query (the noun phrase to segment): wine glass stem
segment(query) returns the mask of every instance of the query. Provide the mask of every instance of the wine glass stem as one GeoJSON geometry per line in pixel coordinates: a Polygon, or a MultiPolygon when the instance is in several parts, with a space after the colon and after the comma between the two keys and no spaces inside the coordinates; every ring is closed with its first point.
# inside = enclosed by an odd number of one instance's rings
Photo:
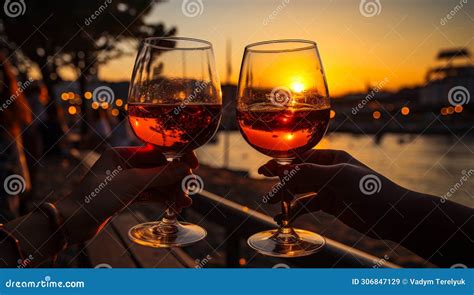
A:
{"type": "Polygon", "coordinates": [[[285,199],[284,193],[283,192],[282,197],[281,205],[282,215],[281,223],[280,227],[285,228],[287,228],[289,223],[290,207],[290,202],[285,199]]]}
{"type": "Polygon", "coordinates": [[[174,211],[170,205],[166,210],[165,212],[165,216],[162,218],[164,223],[175,223],[177,219],[176,218],[176,213],[175,215],[174,211]]]}
{"type": "MultiPolygon", "coordinates": [[[[290,215],[290,211],[291,199],[293,199],[288,197],[292,194],[287,190],[284,186],[280,192],[281,196],[281,208],[282,214],[281,223],[279,229],[280,232],[286,232],[284,233],[291,231],[289,224],[290,215]]],[[[288,165],[292,163],[293,159],[294,158],[281,158],[276,161],[281,165],[288,165]]],[[[283,183],[285,182],[281,178],[280,176],[280,182],[283,183]]]]}
{"type": "MultiPolygon", "coordinates": [[[[173,207],[173,204],[169,205],[168,204],[167,210],[166,208],[165,214],[161,220],[163,227],[166,227],[168,232],[172,232],[176,231],[176,226],[178,222],[177,219],[175,211],[173,207]]],[[[167,157],[168,162],[179,161],[180,159],[180,155],[178,154],[168,154],[167,157]]]]}

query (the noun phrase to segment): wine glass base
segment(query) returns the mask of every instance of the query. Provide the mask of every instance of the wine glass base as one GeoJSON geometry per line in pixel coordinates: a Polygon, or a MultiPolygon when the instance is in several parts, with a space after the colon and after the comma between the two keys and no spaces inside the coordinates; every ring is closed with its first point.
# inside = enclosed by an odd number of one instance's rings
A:
{"type": "Polygon", "coordinates": [[[197,225],[185,222],[178,222],[174,224],[175,228],[175,232],[169,233],[160,230],[163,225],[163,221],[156,221],[136,225],[129,230],[128,235],[131,240],[136,243],[145,246],[156,248],[185,247],[204,239],[207,235],[206,230],[197,225]]]}
{"type": "Polygon", "coordinates": [[[286,258],[307,256],[313,254],[322,249],[326,242],[323,237],[315,233],[301,229],[293,229],[293,232],[296,233],[296,239],[290,242],[283,242],[277,238],[279,233],[278,229],[274,229],[257,233],[250,237],[247,242],[249,246],[258,252],[267,256],[282,257],[286,257],[286,258]]]}

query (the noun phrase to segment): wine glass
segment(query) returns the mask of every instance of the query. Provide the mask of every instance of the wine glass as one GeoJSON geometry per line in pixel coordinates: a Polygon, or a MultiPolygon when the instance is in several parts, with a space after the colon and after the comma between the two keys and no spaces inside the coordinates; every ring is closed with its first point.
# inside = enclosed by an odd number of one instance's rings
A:
{"type": "MultiPolygon", "coordinates": [[[[237,93],[237,119],[240,131],[247,142],[258,151],[277,160],[278,164],[287,165],[304,152],[314,147],[323,137],[327,129],[330,116],[330,102],[326,80],[316,43],[305,40],[277,40],[256,43],[246,46],[242,63],[237,93]]],[[[296,257],[309,255],[324,247],[325,241],[322,236],[309,231],[290,227],[288,218],[292,194],[279,186],[278,193],[282,198],[282,220],[278,229],[265,231],[252,235],[248,240],[249,246],[265,255],[281,257],[296,257]]],[[[299,172],[285,170],[285,175],[279,179],[282,184],[299,172]]]]}
{"type": "MultiPolygon", "coordinates": [[[[129,121],[136,136],[145,143],[153,145],[163,153],[169,161],[179,161],[183,153],[192,151],[208,142],[214,135],[220,123],[222,104],[220,84],[215,67],[212,45],[209,41],[180,37],[154,37],[143,39],[135,63],[132,75],[127,108],[129,116],[129,121]]],[[[189,223],[177,221],[175,212],[172,207],[168,207],[161,221],[150,222],[136,225],[129,232],[129,238],[136,243],[147,246],[159,248],[189,245],[203,239],[208,234],[202,227],[189,223]]],[[[199,189],[199,181],[186,177],[182,184],[183,189],[199,189]]]]}

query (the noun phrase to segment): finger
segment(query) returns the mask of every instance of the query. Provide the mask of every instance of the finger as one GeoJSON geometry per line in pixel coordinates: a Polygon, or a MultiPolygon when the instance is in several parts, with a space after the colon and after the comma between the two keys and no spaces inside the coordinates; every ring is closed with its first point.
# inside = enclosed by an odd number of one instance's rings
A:
{"type": "MultiPolygon", "coordinates": [[[[314,194],[310,194],[301,197],[293,201],[290,207],[290,218],[289,222],[293,222],[298,217],[309,213],[321,210],[321,200],[318,195],[314,194]]],[[[279,224],[281,223],[282,213],[275,215],[274,220],[279,224]]]]}
{"type": "Polygon", "coordinates": [[[321,165],[304,163],[306,164],[290,165],[288,166],[289,172],[280,179],[284,182],[285,186],[292,194],[298,194],[312,192],[319,192],[320,190],[336,183],[340,178],[335,177],[338,173],[339,170],[346,166],[346,164],[331,165],[327,166],[321,165]]]}
{"type": "Polygon", "coordinates": [[[157,187],[165,187],[175,183],[179,182],[186,176],[191,174],[191,170],[187,163],[183,162],[169,162],[164,166],[154,168],[138,169],[137,168],[133,169],[133,174],[137,178],[136,181],[143,184],[147,189],[157,187]]]}
{"type": "Polygon", "coordinates": [[[284,169],[285,169],[286,165],[282,165],[278,164],[277,160],[273,159],[272,159],[258,169],[258,173],[265,176],[270,177],[278,176],[282,174],[284,169]]]}
{"type": "Polygon", "coordinates": [[[167,206],[174,210],[176,213],[180,213],[183,208],[189,207],[192,203],[192,201],[187,192],[183,191],[180,185],[175,184],[167,188],[167,192],[164,195],[167,206]]]}
{"type": "Polygon", "coordinates": [[[135,201],[146,202],[156,202],[164,204],[168,204],[174,206],[178,210],[188,207],[192,205],[192,199],[188,195],[188,194],[182,191],[181,188],[178,188],[171,186],[164,188],[158,188],[148,189],[142,192],[135,201]]]}
{"type": "Polygon", "coordinates": [[[297,164],[298,163],[312,163],[320,165],[327,165],[350,164],[356,166],[368,168],[370,169],[368,166],[361,162],[345,151],[341,150],[318,150],[314,149],[302,154],[297,156],[293,163],[297,164]]]}
{"type": "Polygon", "coordinates": [[[133,147],[121,147],[111,148],[110,152],[114,153],[123,164],[128,168],[149,168],[163,165],[167,163],[166,157],[154,147],[151,145],[145,145],[147,146],[133,147]]]}
{"type": "Polygon", "coordinates": [[[194,152],[190,152],[183,155],[182,160],[187,163],[190,167],[191,169],[195,169],[198,168],[199,164],[199,162],[194,152]]]}
{"type": "Polygon", "coordinates": [[[297,155],[296,160],[295,158],[294,163],[312,163],[322,165],[331,165],[339,163],[344,163],[348,161],[353,157],[346,152],[341,150],[319,149],[313,149],[301,154],[297,155]]]}

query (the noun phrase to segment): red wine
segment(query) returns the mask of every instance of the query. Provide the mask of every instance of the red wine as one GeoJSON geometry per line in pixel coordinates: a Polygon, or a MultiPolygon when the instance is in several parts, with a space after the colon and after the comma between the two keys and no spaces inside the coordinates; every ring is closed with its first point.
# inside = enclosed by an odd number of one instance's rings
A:
{"type": "Polygon", "coordinates": [[[157,147],[164,153],[179,153],[191,151],[205,144],[212,138],[219,126],[221,115],[221,104],[201,104],[173,105],[169,104],[159,105],[143,103],[130,103],[128,106],[129,120],[133,130],[137,137],[144,142],[152,144],[157,147]]]}
{"type": "Polygon", "coordinates": [[[330,108],[320,109],[313,108],[310,106],[301,106],[284,108],[278,108],[258,105],[244,110],[237,110],[237,118],[241,133],[247,142],[253,147],[262,153],[275,158],[291,158],[312,148],[321,140],[327,130],[330,113],[330,108]]]}

